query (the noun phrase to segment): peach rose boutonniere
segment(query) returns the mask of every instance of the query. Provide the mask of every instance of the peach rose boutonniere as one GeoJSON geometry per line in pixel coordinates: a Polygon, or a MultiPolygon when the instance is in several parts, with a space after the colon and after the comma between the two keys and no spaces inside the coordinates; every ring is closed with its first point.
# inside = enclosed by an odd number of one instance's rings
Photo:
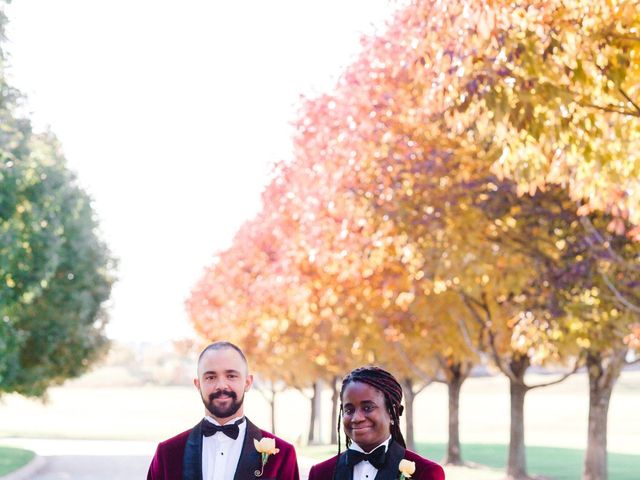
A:
{"type": "Polygon", "coordinates": [[[399,464],[399,469],[400,473],[399,480],[405,480],[411,477],[413,473],[414,473],[416,469],[415,462],[410,461],[405,459],[402,459],[399,464]]]}
{"type": "Polygon", "coordinates": [[[278,453],[279,449],[275,447],[275,439],[267,437],[264,437],[258,441],[257,439],[254,439],[254,445],[257,451],[261,454],[262,464],[260,470],[255,470],[253,474],[257,477],[261,477],[263,475],[264,469],[270,455],[274,455],[278,453]]]}

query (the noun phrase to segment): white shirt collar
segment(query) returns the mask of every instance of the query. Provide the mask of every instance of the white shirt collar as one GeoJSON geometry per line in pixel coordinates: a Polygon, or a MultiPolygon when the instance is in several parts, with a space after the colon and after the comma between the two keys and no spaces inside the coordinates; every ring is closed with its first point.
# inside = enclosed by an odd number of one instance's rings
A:
{"type": "MultiPolygon", "coordinates": [[[[350,447],[349,445],[349,449],[351,449],[364,453],[366,453],[356,442],[352,441],[350,447]]],[[[387,439],[387,440],[383,442],[370,451],[372,451],[379,447],[380,445],[384,445],[385,447],[385,453],[388,449],[388,446],[392,437],[391,438],[391,434],[387,439]]]]}
{"type": "MultiPolygon", "coordinates": [[[[221,424],[211,416],[208,415],[204,417],[209,422],[219,426],[221,426],[221,424]]],[[[225,423],[226,424],[232,424],[245,416],[241,415],[231,419],[231,420],[225,423]]]]}

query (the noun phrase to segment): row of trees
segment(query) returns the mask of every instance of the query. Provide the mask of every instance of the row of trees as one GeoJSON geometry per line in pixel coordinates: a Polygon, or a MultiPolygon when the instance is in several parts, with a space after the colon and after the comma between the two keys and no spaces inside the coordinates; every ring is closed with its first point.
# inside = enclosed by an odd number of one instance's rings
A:
{"type": "Polygon", "coordinates": [[[301,104],[292,160],[278,165],[263,195],[263,210],[239,229],[231,248],[221,252],[193,291],[187,307],[196,330],[206,339],[227,338],[242,345],[264,379],[302,389],[322,379],[330,383],[354,366],[374,362],[386,365],[404,380],[409,416],[414,393],[438,375],[448,383],[450,399],[450,434],[447,462],[460,463],[458,409],[460,389],[472,367],[487,358],[510,380],[511,432],[507,473],[513,479],[527,478],[524,444],[523,409],[526,392],[539,386],[525,383],[525,374],[532,365],[563,366],[569,374],[585,365],[589,378],[589,432],[583,479],[606,479],[607,409],[615,381],[640,344],[640,112],[638,90],[640,83],[640,11],[634,1],[442,1],[422,0],[400,9],[384,34],[364,40],[362,55],[346,70],[334,91],[301,104]]]}
{"type": "MultiPolygon", "coordinates": [[[[47,387],[80,374],[105,350],[107,342],[103,332],[106,321],[103,306],[109,296],[113,279],[114,263],[105,245],[99,237],[90,199],[78,185],[74,174],[69,171],[57,140],[51,133],[35,134],[24,112],[24,100],[19,91],[7,83],[4,70],[6,62],[4,51],[0,51],[0,393],[15,392],[32,396],[43,396],[47,387]]],[[[6,19],[0,10],[0,36],[3,37],[6,19]]]]}

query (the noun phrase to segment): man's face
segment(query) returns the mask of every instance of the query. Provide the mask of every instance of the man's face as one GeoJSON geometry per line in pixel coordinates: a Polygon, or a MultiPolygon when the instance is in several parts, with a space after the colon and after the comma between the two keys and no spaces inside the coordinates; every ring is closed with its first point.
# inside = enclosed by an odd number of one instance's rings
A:
{"type": "Polygon", "coordinates": [[[223,348],[216,350],[208,350],[202,357],[198,366],[198,378],[194,380],[194,384],[199,391],[204,405],[208,413],[221,424],[236,416],[243,415],[243,406],[244,394],[251,387],[253,380],[252,376],[247,374],[247,367],[239,353],[231,348],[223,348]]]}

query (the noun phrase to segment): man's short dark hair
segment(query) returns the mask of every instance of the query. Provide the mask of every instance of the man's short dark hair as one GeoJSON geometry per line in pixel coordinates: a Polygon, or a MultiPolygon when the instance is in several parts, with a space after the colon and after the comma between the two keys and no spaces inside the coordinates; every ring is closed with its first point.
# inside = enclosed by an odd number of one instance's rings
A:
{"type": "Polygon", "coordinates": [[[203,349],[198,358],[197,366],[199,366],[202,358],[207,351],[215,351],[225,349],[232,349],[239,353],[248,370],[248,363],[246,358],[244,354],[240,348],[234,344],[230,342],[226,341],[219,341],[210,344],[203,349]]]}

